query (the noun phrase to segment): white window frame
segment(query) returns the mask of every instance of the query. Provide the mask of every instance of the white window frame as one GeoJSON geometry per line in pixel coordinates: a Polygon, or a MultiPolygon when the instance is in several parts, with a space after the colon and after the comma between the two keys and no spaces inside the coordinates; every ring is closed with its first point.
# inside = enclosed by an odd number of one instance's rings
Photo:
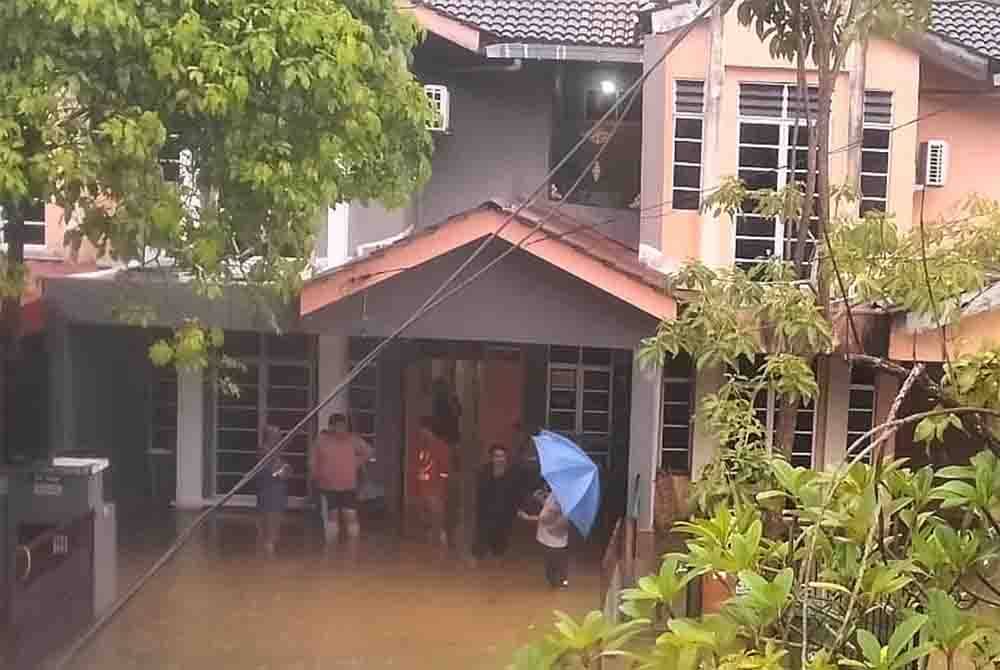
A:
{"type": "Polygon", "coordinates": [[[704,189],[704,172],[703,168],[705,147],[704,142],[704,101],[701,113],[681,112],[677,103],[678,99],[678,86],[681,82],[688,83],[700,83],[704,94],[704,80],[690,79],[674,79],[673,84],[673,140],[671,144],[671,209],[678,209],[674,203],[676,191],[695,192],[698,197],[699,206],[694,209],[684,208],[679,211],[698,211],[701,203],[701,194],[704,189]],[[699,182],[697,188],[686,186],[678,186],[675,181],[676,169],[678,167],[696,167],[699,171],[699,182]],[[684,119],[698,120],[702,123],[701,136],[698,140],[688,138],[678,138],[678,121],[684,119]],[[679,141],[688,144],[698,143],[699,147],[700,158],[698,163],[682,162],[677,161],[677,147],[679,141]]]}
{"type": "MultiPolygon", "coordinates": [[[[42,243],[24,243],[24,252],[44,252],[47,248],[47,233],[45,220],[49,202],[45,200],[42,211],[43,215],[42,221],[30,220],[24,220],[25,228],[41,228],[42,232],[42,243]]],[[[4,218],[2,206],[0,208],[0,248],[7,249],[7,243],[5,231],[6,218],[4,218]]]]}
{"type": "Polygon", "coordinates": [[[888,94],[890,103],[890,118],[888,123],[877,123],[864,120],[864,104],[862,111],[862,134],[860,175],[859,180],[859,192],[865,176],[884,177],[886,181],[885,196],[871,197],[860,193],[859,207],[863,207],[864,201],[877,201],[883,204],[882,212],[887,213],[889,207],[891,170],[893,141],[893,126],[895,115],[895,107],[892,91],[877,89],[866,89],[864,93],[888,94]],[[864,152],[886,154],[886,173],[865,172],[863,168],[864,152]],[[888,145],[885,149],[866,146],[864,142],[864,130],[873,130],[886,131],[888,135],[888,145]]]}
{"type": "Polygon", "coordinates": [[[694,380],[693,373],[686,377],[663,375],[663,396],[661,406],[661,425],[659,469],[666,470],[666,454],[684,453],[686,457],[686,468],[682,471],[669,470],[675,474],[691,474],[692,444],[693,434],[691,423],[692,409],[694,405],[694,380]],[[687,433],[687,442],[684,448],[668,446],[662,438],[667,429],[677,430],[684,429],[687,433]],[[688,420],[683,424],[667,424],[667,407],[682,407],[688,408],[688,420]],[[687,401],[673,400],[667,392],[669,386],[682,386],[687,388],[688,396],[687,401]]]}
{"type": "MultiPolygon", "coordinates": [[[[250,449],[221,449],[219,442],[219,432],[245,433],[251,443],[255,455],[260,427],[264,423],[269,411],[298,411],[298,408],[271,407],[267,397],[270,386],[269,375],[272,364],[308,369],[308,405],[301,411],[306,412],[316,403],[316,353],[314,343],[306,353],[306,358],[272,355],[268,348],[269,333],[253,333],[258,339],[257,356],[233,356],[249,368],[255,367],[257,371],[257,399],[256,404],[257,428],[221,427],[219,417],[221,410],[239,408],[223,406],[220,402],[219,391],[216,384],[212,383],[212,413],[213,421],[211,435],[212,455],[210,461],[209,490],[213,497],[217,498],[227,492],[219,489],[219,477],[239,477],[246,473],[219,470],[219,454],[249,454],[250,449]]],[[[294,451],[294,458],[303,458],[305,464],[306,498],[291,497],[297,506],[309,498],[308,447],[301,455],[294,451]]],[[[256,499],[255,494],[238,494],[232,498],[239,505],[253,504],[256,499]]]]}
{"type": "MultiPolygon", "coordinates": [[[[776,172],[776,191],[786,187],[796,170],[794,165],[782,164],[782,161],[787,161],[792,142],[792,135],[797,120],[800,131],[808,132],[807,122],[805,118],[794,119],[790,114],[789,102],[797,93],[797,84],[777,82],[760,82],[746,81],[739,85],[783,87],[781,116],[763,116],[745,115],[740,112],[738,99],[737,171],[776,172]],[[778,149],[778,164],[776,168],[742,167],[739,161],[739,152],[744,147],[751,148],[778,149]],[[778,145],[743,143],[740,139],[744,125],[771,125],[778,128],[778,145]]],[[[786,226],[781,217],[775,217],[774,235],[770,238],[742,235],[738,234],[739,216],[733,223],[733,264],[756,265],[768,259],[740,257],[737,252],[740,240],[772,241],[772,254],[769,258],[785,259],[786,226]]],[[[807,109],[809,104],[807,93],[807,109]]]]}
{"type": "MultiPolygon", "coordinates": [[[[551,357],[551,347],[549,347],[546,383],[546,424],[551,427],[551,417],[553,412],[568,414],[571,410],[553,409],[551,401],[552,395],[552,370],[575,370],[576,382],[576,404],[574,410],[574,430],[570,432],[552,427],[553,431],[575,438],[595,438],[607,440],[607,451],[589,451],[589,444],[579,445],[593,455],[601,456],[607,461],[610,457],[610,442],[614,429],[614,350],[608,349],[612,358],[607,365],[583,364],[583,351],[591,347],[569,347],[577,349],[577,363],[552,362],[551,357]],[[588,392],[584,385],[586,373],[591,371],[608,373],[607,406],[607,432],[585,431],[583,420],[585,414],[605,414],[604,410],[585,410],[584,400],[588,392]]],[[[589,391],[604,393],[604,389],[589,391]]]]}
{"type": "MultiPolygon", "coordinates": [[[[777,421],[780,410],[777,395],[773,390],[766,390],[766,408],[755,407],[755,416],[762,408],[766,412],[764,424],[765,430],[765,439],[768,449],[774,449],[774,439],[777,429],[777,421]]],[[[807,467],[811,468],[815,467],[815,443],[817,416],[816,410],[816,401],[812,400],[806,409],[800,404],[797,410],[797,415],[804,412],[812,413],[812,424],[809,431],[802,431],[797,428],[797,420],[795,434],[797,436],[806,435],[810,437],[809,463],[807,467]]],[[[794,442],[790,461],[795,464],[796,457],[805,456],[800,452],[795,452],[794,442]]]]}
{"type": "MultiPolygon", "coordinates": [[[[845,454],[847,459],[853,459],[857,452],[850,452],[851,445],[867,431],[860,432],[850,430],[850,415],[855,414],[869,414],[869,420],[866,429],[871,430],[874,426],[878,408],[878,397],[876,385],[859,383],[855,382],[853,374],[855,368],[852,364],[848,396],[848,409],[847,442],[845,446],[845,454]],[[851,404],[854,393],[871,393],[871,409],[856,407],[851,404]]],[[[871,463],[871,454],[869,453],[861,460],[866,463],[871,463]]]]}

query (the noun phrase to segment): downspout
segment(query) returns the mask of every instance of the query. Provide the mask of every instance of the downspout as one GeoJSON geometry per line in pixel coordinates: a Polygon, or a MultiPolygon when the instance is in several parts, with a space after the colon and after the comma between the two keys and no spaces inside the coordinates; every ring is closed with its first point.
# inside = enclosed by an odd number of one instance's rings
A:
{"type": "Polygon", "coordinates": [[[523,66],[523,62],[521,58],[513,58],[510,64],[504,65],[487,65],[458,68],[449,70],[449,72],[456,73],[500,72],[518,72],[522,70],[523,66]]]}

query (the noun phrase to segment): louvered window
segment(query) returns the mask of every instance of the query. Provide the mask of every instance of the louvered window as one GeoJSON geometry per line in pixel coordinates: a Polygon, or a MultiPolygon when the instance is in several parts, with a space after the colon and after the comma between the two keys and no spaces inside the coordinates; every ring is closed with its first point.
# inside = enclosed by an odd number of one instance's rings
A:
{"type": "Polygon", "coordinates": [[[676,80],[675,85],[673,178],[672,208],[680,210],[697,210],[700,206],[703,128],[704,92],[704,81],[676,80]]]}
{"type": "Polygon", "coordinates": [[[865,91],[864,98],[863,121],[862,156],[860,180],[861,201],[860,210],[861,215],[871,211],[880,212],[887,212],[888,186],[892,116],[892,92],[876,91],[865,91]]]}
{"type": "MultiPolygon", "coordinates": [[[[794,180],[803,185],[807,178],[808,129],[796,86],[783,84],[742,84],[740,90],[740,116],[738,174],[750,190],[779,190],[794,180]]],[[[754,203],[748,202],[736,221],[734,257],[737,265],[746,269],[770,258],[791,258],[797,242],[797,228],[780,217],[762,217],[753,213],[754,203]]],[[[809,119],[816,119],[818,90],[811,87],[808,92],[809,119]]],[[[814,229],[806,241],[806,258],[812,258],[815,245],[814,229]]],[[[817,219],[813,216],[813,227],[817,219]]]]}

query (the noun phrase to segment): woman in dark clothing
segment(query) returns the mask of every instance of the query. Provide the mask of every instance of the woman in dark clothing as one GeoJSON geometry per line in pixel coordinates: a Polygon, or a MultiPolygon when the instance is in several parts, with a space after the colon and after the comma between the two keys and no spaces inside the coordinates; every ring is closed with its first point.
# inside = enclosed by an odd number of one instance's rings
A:
{"type": "MultiPolygon", "coordinates": [[[[259,535],[262,547],[266,553],[273,554],[280,535],[281,516],[287,510],[288,494],[288,478],[291,473],[291,468],[285,460],[278,456],[256,476],[257,498],[258,509],[263,515],[258,525],[259,535]]],[[[262,457],[275,446],[282,436],[280,430],[274,426],[268,425],[263,428],[263,435],[258,447],[258,457],[262,457]]]]}
{"type": "Polygon", "coordinates": [[[507,450],[503,445],[495,444],[490,449],[491,462],[485,465],[479,475],[477,497],[478,522],[477,527],[477,539],[474,549],[475,558],[483,558],[488,552],[499,557],[506,552],[519,500],[520,482],[515,471],[510,466],[507,450]]]}

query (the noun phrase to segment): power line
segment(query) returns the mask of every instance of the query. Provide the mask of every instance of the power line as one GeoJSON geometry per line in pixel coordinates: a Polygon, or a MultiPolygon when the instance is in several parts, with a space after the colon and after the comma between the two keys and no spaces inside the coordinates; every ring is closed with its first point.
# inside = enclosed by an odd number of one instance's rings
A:
{"type": "MultiPolygon", "coordinates": [[[[449,288],[519,214],[535,200],[555,175],[608,119],[613,115],[627,98],[630,105],[645,82],[665,61],[667,57],[676,47],[718,4],[719,0],[714,0],[679,31],[661,55],[617,100],[545,177],[529,198],[515,208],[506,218],[432,294],[428,299],[387,337],[377,344],[337,385],[333,390],[316,405],[293,427],[225,494],[200,513],[188,527],[184,529],[154,564],[85,631],[71,645],[57,663],[59,669],[65,668],[87,645],[158,572],[168,563],[202,525],[260,472],[289,444],[296,433],[307,427],[323,408],[343,392],[366,367],[392,342],[414,323],[443,302],[462,290],[517,249],[544,225],[545,219],[540,219],[526,236],[455,287],[449,288]]],[[[584,172],[574,185],[574,189],[582,181],[584,172]]],[[[622,121],[621,115],[616,121],[615,130],[622,121]]],[[[591,161],[595,163],[602,151],[591,161]]],[[[601,151],[610,144],[606,142],[601,151]]]]}

